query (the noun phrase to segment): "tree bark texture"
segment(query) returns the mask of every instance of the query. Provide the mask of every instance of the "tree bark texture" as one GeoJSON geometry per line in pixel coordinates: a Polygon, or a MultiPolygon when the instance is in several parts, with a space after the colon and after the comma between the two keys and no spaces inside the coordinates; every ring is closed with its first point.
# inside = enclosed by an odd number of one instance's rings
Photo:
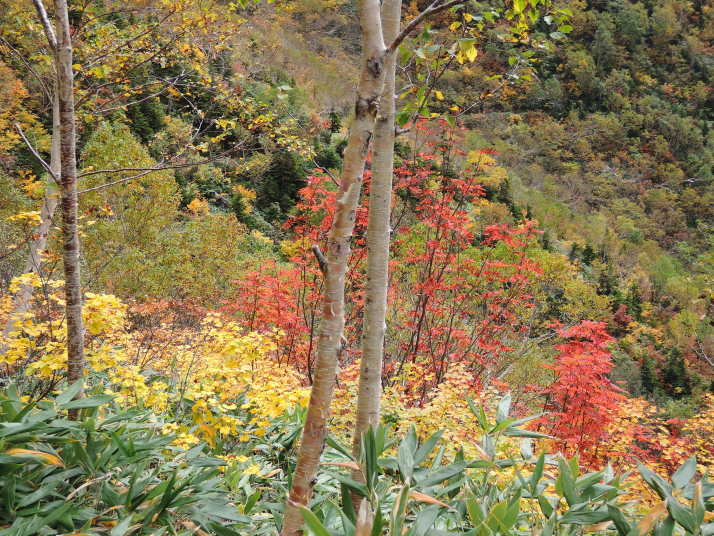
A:
{"type": "MultiPolygon", "coordinates": [[[[371,426],[377,426],[380,420],[381,380],[386,319],[390,238],[390,228],[395,132],[395,86],[396,54],[389,54],[384,61],[385,80],[378,117],[376,121],[372,155],[372,172],[370,190],[367,237],[368,256],[367,279],[361,360],[356,422],[353,439],[353,453],[357,458],[360,453],[362,435],[371,426]]],[[[399,33],[402,0],[384,0],[382,6],[382,23],[385,41],[392,42],[399,33]]],[[[353,478],[359,481],[365,480],[360,471],[354,471],[353,478]]]]}
{"type": "Polygon", "coordinates": [[[281,536],[299,536],[303,523],[300,507],[308,506],[326,437],[329,414],[336,378],[336,371],[341,351],[344,325],[344,283],[365,164],[378,110],[384,82],[385,47],[381,27],[379,0],[359,0],[358,13],[362,37],[362,63],[353,119],[349,129],[348,140],[344,155],[337,206],[328,238],[326,257],[327,265],[322,306],[322,316],[318,338],[316,369],[305,423],[290,492],[286,505],[281,536]]]}
{"type": "Polygon", "coordinates": [[[74,99],[73,53],[67,4],[67,0],[54,0],[55,8],[57,39],[56,63],[60,128],[61,178],[61,202],[62,222],[67,334],[67,378],[69,383],[73,383],[83,377],[84,369],[82,302],[80,274],[79,240],[77,225],[78,202],[77,185],[76,134],[74,99]]]}

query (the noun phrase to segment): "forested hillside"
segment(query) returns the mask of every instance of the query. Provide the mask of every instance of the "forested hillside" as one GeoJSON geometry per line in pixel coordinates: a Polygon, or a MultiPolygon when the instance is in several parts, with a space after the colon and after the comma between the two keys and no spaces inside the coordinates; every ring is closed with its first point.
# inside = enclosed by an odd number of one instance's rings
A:
{"type": "Polygon", "coordinates": [[[714,4],[708,0],[585,1],[581,0],[238,0],[0,0],[0,535],[249,534],[376,536],[575,534],[714,535],[714,126],[714,4]]]}

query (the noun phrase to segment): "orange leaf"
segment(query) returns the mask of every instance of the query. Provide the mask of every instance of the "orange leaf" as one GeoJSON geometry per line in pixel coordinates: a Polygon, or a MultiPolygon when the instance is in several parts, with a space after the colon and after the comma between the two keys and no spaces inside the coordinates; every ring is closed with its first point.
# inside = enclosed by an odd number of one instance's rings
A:
{"type": "Polygon", "coordinates": [[[666,501],[661,501],[641,520],[637,526],[637,530],[639,534],[647,534],[657,522],[660,519],[667,513],[666,501]]]}
{"type": "Polygon", "coordinates": [[[449,508],[449,505],[435,498],[425,494],[415,491],[410,491],[410,497],[419,502],[442,506],[442,507],[449,508]]]}

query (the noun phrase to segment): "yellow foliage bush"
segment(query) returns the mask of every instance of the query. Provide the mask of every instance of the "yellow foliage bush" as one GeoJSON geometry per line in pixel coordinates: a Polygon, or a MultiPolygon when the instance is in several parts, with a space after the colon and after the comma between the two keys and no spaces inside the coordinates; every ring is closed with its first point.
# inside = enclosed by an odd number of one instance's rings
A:
{"type": "MultiPolygon", "coordinates": [[[[106,393],[115,394],[115,400],[127,407],[146,407],[165,417],[164,433],[178,433],[177,444],[188,447],[203,439],[213,445],[218,439],[233,437],[241,441],[264,434],[271,421],[297,405],[306,405],[309,391],[303,387],[298,373],[291,368],[279,366],[275,360],[277,334],[246,333],[236,322],[224,322],[218,314],[208,314],[197,328],[187,328],[147,339],[142,333],[129,329],[127,305],[113,295],[87,293],[82,312],[87,334],[85,353],[88,374],[97,373],[106,393]],[[179,421],[179,405],[191,404],[191,422],[179,421]],[[158,343],[161,351],[148,347],[158,343]]],[[[61,282],[52,282],[50,300],[57,309],[56,319],[43,319],[27,312],[17,319],[5,343],[7,350],[0,358],[0,364],[34,378],[55,384],[63,378],[67,363],[66,332],[58,307],[62,305],[61,282]]],[[[36,284],[31,276],[25,275],[13,281],[13,288],[19,288],[20,284],[36,284]]],[[[162,325],[160,331],[169,327],[162,325]]]]}
{"type": "MultiPolygon", "coordinates": [[[[495,403],[503,396],[494,390],[476,391],[469,382],[472,377],[461,364],[455,364],[447,374],[445,379],[425,404],[408,406],[403,402],[409,398],[401,387],[408,384],[412,374],[421,374],[407,365],[400,376],[385,390],[382,400],[382,410],[383,420],[394,428],[397,436],[405,434],[411,426],[415,426],[418,435],[422,440],[443,429],[442,444],[445,449],[444,454],[447,459],[452,459],[461,448],[466,459],[481,459],[484,454],[478,443],[484,432],[480,427],[477,420],[468,407],[468,399],[471,398],[476,406],[483,405],[490,420],[494,421],[495,403]]],[[[333,417],[330,429],[345,443],[351,440],[357,396],[359,366],[356,364],[342,371],[332,406],[333,417]]],[[[498,444],[498,457],[518,456],[519,440],[512,438],[503,438],[498,444]]]]}

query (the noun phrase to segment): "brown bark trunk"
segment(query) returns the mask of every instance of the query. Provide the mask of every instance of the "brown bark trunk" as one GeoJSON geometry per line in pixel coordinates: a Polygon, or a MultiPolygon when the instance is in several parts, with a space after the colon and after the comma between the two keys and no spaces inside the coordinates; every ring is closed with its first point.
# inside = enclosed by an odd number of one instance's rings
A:
{"type": "MultiPolygon", "coordinates": [[[[41,220],[34,232],[35,238],[30,242],[28,256],[23,273],[35,272],[41,275],[41,252],[46,250],[49,232],[51,228],[54,214],[58,203],[58,194],[55,180],[48,174],[46,181],[43,203],[40,214],[41,220]]],[[[3,338],[6,338],[13,329],[19,316],[28,311],[30,307],[35,288],[31,285],[23,285],[15,297],[13,307],[3,332],[3,338]]],[[[59,112],[56,83],[52,109],[53,117],[52,142],[50,160],[50,168],[57,179],[61,176],[60,161],[60,145],[59,112]]],[[[4,353],[5,349],[0,344],[0,353],[4,353]]]]}
{"type": "Polygon", "coordinates": [[[67,333],[67,377],[69,384],[83,378],[84,369],[82,305],[79,254],[79,241],[77,225],[78,200],[77,189],[76,136],[73,83],[73,54],[67,4],[67,0],[55,0],[55,12],[57,20],[57,47],[56,62],[60,126],[61,180],[61,200],[66,311],[67,333]]]}
{"type": "Polygon", "coordinates": [[[374,126],[384,79],[384,64],[385,48],[381,27],[379,0],[360,0],[358,13],[362,34],[362,67],[355,105],[355,116],[350,126],[347,146],[345,150],[338,202],[327,244],[327,266],[318,343],[316,368],[307,415],[289,497],[286,504],[281,536],[299,536],[303,522],[299,507],[308,506],[326,436],[328,419],[335,383],[338,360],[341,350],[344,321],[344,282],[366,158],[374,126]]]}
{"type": "MultiPolygon", "coordinates": [[[[372,156],[372,174],[370,192],[367,237],[368,257],[366,299],[363,327],[362,351],[356,421],[353,439],[353,453],[357,458],[360,453],[362,435],[371,426],[377,426],[380,420],[381,384],[387,301],[391,205],[394,156],[395,122],[395,86],[396,54],[390,54],[384,59],[385,83],[380,104],[380,112],[376,122],[372,156]]],[[[384,0],[382,7],[382,23],[385,41],[392,42],[399,32],[402,0],[384,0]]],[[[365,479],[360,471],[354,471],[353,478],[359,481],[365,479]]]]}

